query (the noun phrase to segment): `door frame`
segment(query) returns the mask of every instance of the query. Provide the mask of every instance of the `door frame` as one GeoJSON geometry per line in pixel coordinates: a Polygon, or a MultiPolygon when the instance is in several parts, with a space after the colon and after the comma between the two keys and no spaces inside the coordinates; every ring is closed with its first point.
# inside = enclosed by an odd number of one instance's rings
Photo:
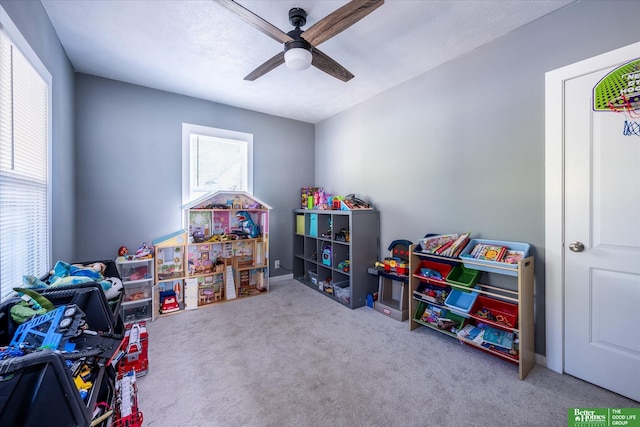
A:
{"type": "Polygon", "coordinates": [[[545,73],[545,280],[546,286],[545,295],[546,367],[560,373],[564,373],[564,250],[564,166],[565,154],[563,113],[564,109],[564,87],[566,81],[595,71],[626,63],[640,56],[640,41],[633,44],[545,73]],[[602,63],[608,64],[602,67],[602,63]]]}

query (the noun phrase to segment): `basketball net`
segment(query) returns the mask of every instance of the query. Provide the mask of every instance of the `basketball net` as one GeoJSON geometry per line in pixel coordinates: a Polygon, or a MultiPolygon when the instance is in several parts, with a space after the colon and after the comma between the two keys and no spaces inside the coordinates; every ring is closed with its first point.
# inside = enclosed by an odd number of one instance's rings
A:
{"type": "MultiPolygon", "coordinates": [[[[617,113],[622,113],[626,116],[624,123],[623,134],[626,136],[630,136],[635,135],[640,137],[640,102],[636,102],[632,103],[623,93],[622,98],[622,106],[616,107],[610,100],[608,105],[611,110],[617,113]]],[[[636,101],[639,96],[635,96],[636,101]]]]}

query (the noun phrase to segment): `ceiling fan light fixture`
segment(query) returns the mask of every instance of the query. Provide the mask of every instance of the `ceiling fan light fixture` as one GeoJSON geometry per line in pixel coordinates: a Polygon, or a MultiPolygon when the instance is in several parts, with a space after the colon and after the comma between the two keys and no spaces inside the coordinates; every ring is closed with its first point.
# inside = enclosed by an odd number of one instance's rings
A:
{"type": "Polygon", "coordinates": [[[285,51],[284,55],[286,64],[289,69],[300,71],[308,69],[312,62],[312,55],[310,49],[310,45],[303,40],[296,40],[285,44],[285,51]]]}
{"type": "Polygon", "coordinates": [[[310,66],[312,61],[312,57],[311,53],[307,50],[303,48],[293,48],[285,52],[285,61],[288,68],[293,70],[300,71],[308,69],[310,66]]]}

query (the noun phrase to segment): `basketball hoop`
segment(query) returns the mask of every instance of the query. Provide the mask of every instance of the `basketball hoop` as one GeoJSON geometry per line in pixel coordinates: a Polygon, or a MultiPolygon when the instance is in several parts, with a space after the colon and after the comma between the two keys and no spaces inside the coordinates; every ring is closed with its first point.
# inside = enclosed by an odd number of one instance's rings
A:
{"type": "Polygon", "coordinates": [[[624,114],[623,136],[640,136],[640,57],[631,61],[621,65],[612,70],[599,81],[593,89],[592,105],[593,111],[598,112],[610,111],[624,114]]]}
{"type": "Polygon", "coordinates": [[[623,113],[626,118],[624,122],[623,133],[626,136],[630,136],[635,135],[640,137],[640,91],[627,96],[623,94],[618,98],[609,101],[608,105],[610,110],[617,113],[623,113]]]}

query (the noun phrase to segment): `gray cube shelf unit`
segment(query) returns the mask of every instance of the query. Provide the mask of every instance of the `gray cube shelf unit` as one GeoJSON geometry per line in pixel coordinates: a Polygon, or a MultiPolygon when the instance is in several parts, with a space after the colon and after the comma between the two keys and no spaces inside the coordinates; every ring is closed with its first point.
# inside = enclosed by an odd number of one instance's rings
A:
{"type": "Polygon", "coordinates": [[[368,268],[378,260],[379,248],[379,213],[374,210],[355,210],[351,211],[333,210],[315,210],[295,209],[294,220],[293,276],[298,281],[352,309],[365,306],[367,295],[377,292],[378,287],[377,278],[368,273],[368,268]],[[322,288],[328,281],[334,286],[330,292],[322,288]],[[344,263],[349,260],[348,271],[344,269],[344,263]]]}

